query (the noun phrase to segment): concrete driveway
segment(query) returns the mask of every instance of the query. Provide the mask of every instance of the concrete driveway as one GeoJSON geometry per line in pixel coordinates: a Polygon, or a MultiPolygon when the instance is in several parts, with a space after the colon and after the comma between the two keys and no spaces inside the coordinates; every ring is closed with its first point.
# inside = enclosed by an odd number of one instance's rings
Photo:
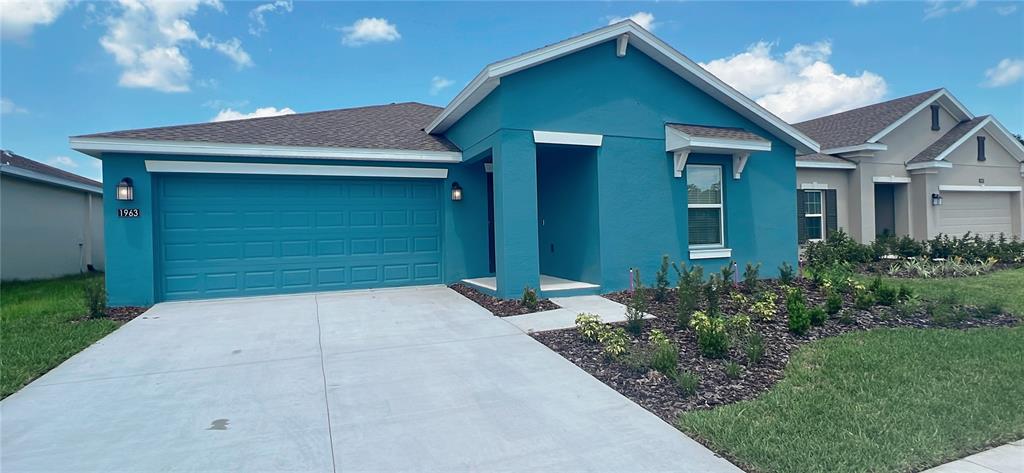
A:
{"type": "Polygon", "coordinates": [[[311,471],[630,471],[719,472],[739,470],[509,324],[447,288],[431,287],[160,304],[1,403],[2,471],[311,471]]]}

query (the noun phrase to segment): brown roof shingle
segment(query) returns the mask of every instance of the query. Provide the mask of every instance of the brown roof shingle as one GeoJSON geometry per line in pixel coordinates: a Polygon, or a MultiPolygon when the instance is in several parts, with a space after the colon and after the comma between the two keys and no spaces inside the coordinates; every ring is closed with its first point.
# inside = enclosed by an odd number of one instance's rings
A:
{"type": "Polygon", "coordinates": [[[819,143],[822,149],[836,148],[863,144],[870,138],[908,113],[941,89],[936,89],[916,94],[802,122],[792,125],[819,143]]]}
{"type": "Polygon", "coordinates": [[[9,166],[36,172],[42,174],[83,184],[102,188],[102,183],[85,177],[50,166],[19,155],[9,150],[0,150],[0,165],[5,166],[9,166]]]}
{"type": "Polygon", "coordinates": [[[912,163],[926,162],[933,160],[985,119],[990,115],[984,115],[973,119],[964,121],[953,127],[944,135],[907,162],[912,163]]]}
{"type": "Polygon", "coordinates": [[[458,152],[458,148],[444,137],[427,134],[423,129],[442,109],[434,106],[412,102],[313,112],[258,118],[99,133],[78,136],[75,138],[106,138],[264,145],[285,146],[387,149],[450,152],[458,152]]]}
{"type": "Polygon", "coordinates": [[[698,125],[680,124],[668,123],[669,127],[675,129],[692,136],[750,141],[756,141],[767,142],[765,138],[740,128],[724,127],[715,127],[698,125]]]}

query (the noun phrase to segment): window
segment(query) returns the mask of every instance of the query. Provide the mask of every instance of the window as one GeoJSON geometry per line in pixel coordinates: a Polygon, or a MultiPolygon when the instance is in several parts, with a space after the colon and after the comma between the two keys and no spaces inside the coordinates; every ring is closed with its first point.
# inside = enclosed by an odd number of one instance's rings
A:
{"type": "Polygon", "coordinates": [[[824,216],[823,191],[805,191],[804,202],[804,216],[807,239],[811,241],[819,241],[824,239],[824,216]]]}
{"type": "Polygon", "coordinates": [[[940,130],[939,115],[939,110],[940,106],[936,104],[932,104],[930,107],[931,115],[931,130],[936,131],[940,130]]]}
{"type": "Polygon", "coordinates": [[[687,165],[686,169],[688,204],[688,232],[689,244],[691,248],[711,247],[724,247],[724,227],[722,189],[723,183],[721,166],[705,165],[687,165]]]}
{"type": "Polygon", "coordinates": [[[977,136],[977,144],[978,154],[977,161],[986,161],[985,148],[985,136],[977,136]]]}

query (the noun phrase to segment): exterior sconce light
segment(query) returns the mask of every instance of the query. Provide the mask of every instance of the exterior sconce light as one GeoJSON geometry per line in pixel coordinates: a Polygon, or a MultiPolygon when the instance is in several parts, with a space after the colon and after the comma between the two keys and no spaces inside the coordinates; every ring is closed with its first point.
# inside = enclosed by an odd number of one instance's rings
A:
{"type": "Polygon", "coordinates": [[[941,194],[937,193],[933,193],[931,196],[931,200],[932,206],[941,206],[942,204],[942,198],[941,194]]]}
{"type": "Polygon", "coordinates": [[[463,192],[462,188],[457,182],[453,182],[451,188],[451,201],[461,201],[462,199],[463,192]]]}
{"type": "Polygon", "coordinates": [[[121,180],[117,185],[116,190],[116,200],[123,201],[132,201],[134,197],[133,183],[132,179],[126,177],[121,180]]]}

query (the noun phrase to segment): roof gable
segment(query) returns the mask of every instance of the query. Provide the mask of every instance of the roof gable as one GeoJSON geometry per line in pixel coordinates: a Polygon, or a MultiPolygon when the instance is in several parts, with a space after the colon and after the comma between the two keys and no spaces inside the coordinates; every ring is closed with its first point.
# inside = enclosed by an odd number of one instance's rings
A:
{"type": "Polygon", "coordinates": [[[40,177],[53,178],[45,181],[56,184],[63,184],[69,187],[81,188],[101,192],[102,183],[82,176],[53,167],[19,155],[8,150],[1,150],[0,155],[0,169],[9,170],[13,168],[28,172],[24,173],[19,172],[13,173],[27,178],[40,177]]]}
{"type": "Polygon", "coordinates": [[[918,164],[944,160],[953,151],[981,130],[984,129],[1019,162],[1024,162],[1024,146],[993,117],[989,115],[985,115],[961,122],[950,130],[938,140],[910,160],[906,164],[918,164]]]}
{"type": "Polygon", "coordinates": [[[611,41],[619,41],[619,51],[625,51],[624,42],[643,53],[713,98],[762,128],[772,133],[795,148],[801,153],[816,152],[819,148],[816,142],[727,85],[692,61],[632,21],[626,20],[615,24],[489,65],[475,77],[427,127],[426,131],[432,133],[443,133],[485,99],[500,83],[503,77],[571,54],[584,49],[611,41]]]}

